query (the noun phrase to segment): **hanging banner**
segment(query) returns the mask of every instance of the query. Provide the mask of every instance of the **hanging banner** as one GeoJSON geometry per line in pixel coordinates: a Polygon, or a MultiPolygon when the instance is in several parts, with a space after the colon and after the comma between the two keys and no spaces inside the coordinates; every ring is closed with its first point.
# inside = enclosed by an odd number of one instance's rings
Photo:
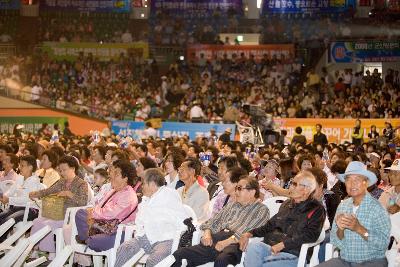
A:
{"type": "Polygon", "coordinates": [[[78,43],[70,42],[66,43],[54,42],[44,42],[42,46],[42,51],[47,52],[50,58],[58,60],[64,60],[73,61],[78,57],[80,52],[83,52],[85,56],[91,53],[93,57],[103,61],[108,61],[111,59],[118,59],[122,52],[126,57],[130,52],[130,54],[142,57],[147,59],[149,55],[149,50],[148,43],[143,42],[125,43],[105,43],[101,44],[97,43],[78,43]]]}
{"type": "Polygon", "coordinates": [[[20,0],[0,0],[0,10],[16,10],[20,9],[20,0]]]}
{"type": "Polygon", "coordinates": [[[307,13],[336,13],[343,12],[347,11],[350,6],[355,7],[355,0],[292,0],[264,0],[263,3],[262,14],[275,13],[300,13],[298,14],[307,13]]]}
{"type": "Polygon", "coordinates": [[[278,58],[283,54],[286,58],[294,54],[294,44],[274,44],[272,45],[192,45],[188,46],[187,52],[187,56],[189,60],[195,60],[200,58],[200,54],[204,54],[205,58],[210,60],[217,56],[221,59],[225,53],[229,59],[233,57],[231,56],[235,53],[238,58],[243,52],[247,59],[250,55],[254,55],[256,61],[261,60],[266,54],[269,59],[276,55],[278,58]]]}
{"type": "Polygon", "coordinates": [[[177,16],[191,18],[195,18],[208,17],[215,13],[216,9],[220,14],[227,13],[233,11],[237,14],[243,14],[243,5],[242,0],[151,0],[151,14],[154,15],[161,11],[166,13],[172,16],[177,16]]]}
{"type": "Polygon", "coordinates": [[[25,133],[36,133],[41,128],[43,123],[47,123],[52,130],[54,125],[58,123],[60,131],[64,129],[64,123],[68,121],[68,118],[64,117],[29,117],[23,116],[25,117],[0,117],[0,133],[12,134],[15,124],[21,124],[25,127],[21,130],[25,133]]]}
{"type": "MultiPolygon", "coordinates": [[[[236,127],[236,124],[220,124],[198,123],[191,123],[169,122],[162,122],[161,127],[157,129],[157,135],[161,138],[166,138],[180,136],[188,136],[192,140],[199,136],[209,136],[211,128],[215,128],[217,134],[220,135],[228,128],[231,128],[232,132],[232,140],[233,140],[236,127]]],[[[142,133],[145,128],[145,122],[123,121],[112,121],[112,131],[116,134],[124,137],[129,136],[135,139],[140,139],[143,135],[142,133]]]]}
{"type": "Polygon", "coordinates": [[[372,62],[396,62],[400,61],[400,40],[394,40],[392,41],[369,41],[347,42],[332,42],[330,46],[330,50],[328,56],[328,62],[333,63],[349,63],[372,62]]]}
{"type": "Polygon", "coordinates": [[[86,12],[107,12],[122,13],[126,13],[130,12],[130,7],[131,3],[130,0],[88,0],[84,1],[78,0],[40,0],[40,9],[57,11],[62,10],[86,12]]]}
{"type": "MultiPolygon", "coordinates": [[[[291,139],[295,134],[295,128],[298,126],[302,127],[303,131],[302,133],[306,136],[308,142],[312,142],[316,124],[322,124],[322,132],[326,135],[329,142],[332,143],[342,143],[346,141],[351,141],[351,135],[355,126],[355,120],[349,119],[274,119],[274,123],[276,127],[279,131],[285,129],[287,130],[288,134],[287,136],[291,139]]],[[[361,119],[362,123],[360,124],[364,131],[364,141],[368,141],[368,134],[372,125],[375,125],[379,134],[382,135],[383,131],[385,127],[385,120],[391,123],[394,128],[400,126],[400,119],[361,119]]]]}

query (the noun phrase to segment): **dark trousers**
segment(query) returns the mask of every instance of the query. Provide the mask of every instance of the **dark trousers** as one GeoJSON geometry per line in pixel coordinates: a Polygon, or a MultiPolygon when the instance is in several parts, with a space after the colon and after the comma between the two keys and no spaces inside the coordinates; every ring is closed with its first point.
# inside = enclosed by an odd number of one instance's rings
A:
{"type": "Polygon", "coordinates": [[[191,267],[201,265],[210,262],[214,261],[214,267],[225,267],[230,264],[235,265],[241,262],[242,251],[239,250],[239,244],[232,244],[224,248],[224,250],[220,252],[215,249],[215,244],[219,241],[225,240],[226,239],[233,235],[233,232],[228,231],[229,232],[222,231],[212,235],[213,242],[213,246],[205,246],[201,244],[191,247],[178,249],[173,255],[177,261],[171,266],[178,267],[182,265],[182,259],[187,259],[187,267],[191,267]]]}
{"type": "MultiPolygon", "coordinates": [[[[22,221],[24,216],[25,208],[26,207],[22,207],[10,206],[11,207],[7,210],[0,213],[0,225],[1,225],[8,221],[9,219],[13,218],[15,221],[17,223],[22,221]]],[[[31,221],[38,217],[38,210],[36,209],[31,208],[29,211],[28,216],[28,221],[31,221]]],[[[0,237],[0,242],[2,242],[6,239],[8,234],[12,229],[11,227],[9,230],[0,237]]]]}

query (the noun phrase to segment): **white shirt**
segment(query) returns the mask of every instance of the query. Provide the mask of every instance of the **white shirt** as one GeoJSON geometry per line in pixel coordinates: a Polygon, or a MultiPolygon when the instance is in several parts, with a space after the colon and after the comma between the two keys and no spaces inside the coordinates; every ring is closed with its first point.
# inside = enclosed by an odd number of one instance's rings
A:
{"type": "Polygon", "coordinates": [[[153,138],[157,137],[157,132],[154,128],[150,127],[146,129],[143,132],[143,136],[144,138],[153,137],[153,138]]]}
{"type": "Polygon", "coordinates": [[[323,170],[326,174],[328,179],[327,184],[327,189],[330,190],[331,190],[331,188],[335,185],[338,180],[337,176],[331,172],[330,168],[326,165],[325,165],[323,169],[323,170]]]}
{"type": "Polygon", "coordinates": [[[40,95],[42,92],[42,87],[41,87],[37,85],[33,86],[31,91],[32,93],[32,100],[38,100],[40,99],[40,95]]]}
{"type": "Polygon", "coordinates": [[[149,198],[144,196],[138,208],[138,212],[136,216],[135,222],[137,229],[136,236],[142,236],[146,235],[151,244],[162,241],[170,240],[174,239],[178,231],[183,230],[185,227],[183,221],[191,215],[185,213],[186,212],[180,197],[176,190],[163,186],[149,198]]]}
{"type": "Polygon", "coordinates": [[[191,207],[194,211],[197,217],[198,222],[200,223],[204,222],[209,219],[209,195],[207,190],[203,187],[199,185],[197,181],[188,189],[186,193],[184,186],[177,189],[177,191],[181,197],[183,203],[191,207]]]}
{"type": "Polygon", "coordinates": [[[169,188],[174,189],[176,188],[177,181],[179,180],[179,176],[178,173],[172,182],[171,179],[172,179],[170,175],[169,174],[165,176],[165,178],[167,185],[165,185],[169,188]]]}
{"type": "Polygon", "coordinates": [[[22,177],[19,178],[21,179],[17,179],[13,186],[4,194],[9,197],[9,204],[15,206],[25,206],[27,202],[31,201],[30,200],[29,195],[30,192],[38,191],[46,188],[46,186],[45,185],[40,183],[40,181],[39,177],[35,174],[25,179],[22,177]]]}
{"type": "Polygon", "coordinates": [[[200,106],[197,105],[193,106],[190,110],[190,119],[195,118],[199,118],[199,117],[203,118],[205,117],[203,111],[200,106]]]}

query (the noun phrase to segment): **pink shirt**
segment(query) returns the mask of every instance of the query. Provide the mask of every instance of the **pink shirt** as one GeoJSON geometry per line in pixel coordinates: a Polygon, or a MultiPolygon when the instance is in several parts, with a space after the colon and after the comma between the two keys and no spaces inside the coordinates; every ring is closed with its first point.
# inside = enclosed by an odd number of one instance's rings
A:
{"type": "Polygon", "coordinates": [[[0,181],[12,180],[15,181],[19,178],[17,177],[23,177],[20,175],[18,175],[13,169],[11,170],[6,174],[5,171],[2,171],[0,174],[0,181]]]}
{"type": "MultiPolygon", "coordinates": [[[[138,203],[137,196],[135,190],[129,185],[114,194],[114,190],[109,191],[103,198],[94,208],[93,214],[93,218],[98,219],[107,219],[105,220],[117,219],[122,220],[137,207],[138,203]],[[103,206],[104,202],[106,204],[103,206]]],[[[137,209],[123,222],[127,223],[135,220],[137,209]]]]}

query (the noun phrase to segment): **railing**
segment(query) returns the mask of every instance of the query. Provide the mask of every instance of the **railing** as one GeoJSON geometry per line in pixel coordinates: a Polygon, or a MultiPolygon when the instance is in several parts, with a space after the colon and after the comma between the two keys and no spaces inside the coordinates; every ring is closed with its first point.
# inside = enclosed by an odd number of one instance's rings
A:
{"type": "Polygon", "coordinates": [[[5,59],[11,56],[17,55],[16,54],[16,50],[17,50],[15,45],[11,44],[0,44],[0,59],[5,59]]]}

